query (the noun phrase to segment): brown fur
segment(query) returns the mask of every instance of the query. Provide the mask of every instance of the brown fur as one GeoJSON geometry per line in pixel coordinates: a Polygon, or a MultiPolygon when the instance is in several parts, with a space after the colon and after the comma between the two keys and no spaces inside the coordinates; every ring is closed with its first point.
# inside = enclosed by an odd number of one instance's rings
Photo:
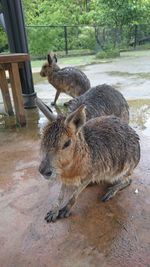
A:
{"type": "Polygon", "coordinates": [[[40,74],[42,77],[47,77],[50,84],[52,84],[55,88],[57,90],[55,98],[53,103],[51,104],[56,104],[56,102],[58,98],[60,93],[65,93],[73,97],[79,96],[86,92],[90,87],[90,82],[89,80],[83,72],[73,67],[68,67],[60,69],[60,68],[57,64],[57,60],[56,55],[48,55],[47,57],[48,61],[43,65],[41,69],[40,74]]]}
{"type": "Polygon", "coordinates": [[[138,163],[140,158],[140,151],[139,138],[135,131],[127,124],[122,122],[119,118],[112,116],[95,118],[85,122],[86,118],[85,111],[83,105],[66,118],[60,117],[47,125],[44,131],[42,139],[42,146],[43,158],[39,170],[48,179],[55,177],[61,180],[63,185],[62,188],[57,206],[58,206],[55,210],[50,212],[46,217],[46,221],[55,221],[60,216],[64,217],[69,215],[71,207],[72,207],[81,191],[91,182],[108,182],[115,185],[109,190],[103,198],[103,200],[107,200],[116,194],[120,190],[127,186],[132,181],[129,177],[138,163]],[[69,199],[66,206],[60,209],[61,204],[64,197],[64,193],[67,187],[71,187],[72,195],[69,199]]]}
{"type": "MultiPolygon", "coordinates": [[[[74,131],[71,126],[66,126],[65,123],[65,118],[61,116],[55,121],[47,125],[44,130],[43,135],[41,146],[42,150],[49,152],[56,153],[62,152],[62,154],[58,156],[56,161],[55,162],[57,165],[57,169],[59,169],[59,177],[64,183],[69,184],[75,184],[79,182],[80,181],[80,177],[82,177],[86,176],[86,171],[85,173],[86,168],[83,168],[83,162],[87,163],[87,153],[88,148],[81,144],[80,147],[76,142],[76,135],[74,135],[74,131]],[[70,162],[70,158],[68,154],[66,154],[65,149],[63,152],[62,148],[64,143],[71,138],[73,143],[74,141],[75,146],[73,146],[69,152],[71,157],[72,154],[73,156],[73,161],[70,162]],[[57,134],[57,139],[56,137],[57,134]],[[82,161],[82,166],[81,164],[82,161]]],[[[81,134],[78,134],[80,142],[82,143],[82,141],[81,134]]]]}
{"type": "Polygon", "coordinates": [[[82,105],[86,105],[86,120],[88,120],[94,118],[94,117],[107,116],[113,115],[120,118],[123,122],[129,123],[129,108],[128,104],[126,100],[120,92],[116,90],[111,86],[106,84],[101,84],[103,85],[98,85],[94,87],[93,87],[84,94],[79,97],[73,99],[68,102],[68,106],[69,112],[72,112],[82,105]]]}

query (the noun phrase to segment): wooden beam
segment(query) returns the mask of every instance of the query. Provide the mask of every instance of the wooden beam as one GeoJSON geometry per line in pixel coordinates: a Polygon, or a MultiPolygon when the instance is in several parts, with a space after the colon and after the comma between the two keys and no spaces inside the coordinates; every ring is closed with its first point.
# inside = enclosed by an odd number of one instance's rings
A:
{"type": "Polygon", "coordinates": [[[12,89],[13,96],[15,109],[16,113],[16,117],[19,124],[22,126],[26,125],[25,111],[24,110],[22,94],[21,84],[19,74],[18,64],[16,63],[12,63],[9,71],[10,77],[10,81],[12,89]]]}
{"type": "Polygon", "coordinates": [[[6,113],[9,115],[14,115],[12,106],[10,96],[8,85],[7,79],[6,77],[5,70],[0,68],[0,86],[2,93],[3,100],[6,113]]]}
{"type": "Polygon", "coordinates": [[[24,53],[17,53],[19,54],[15,53],[17,54],[1,54],[0,57],[0,64],[7,63],[13,63],[22,62],[29,61],[30,59],[29,55],[24,53]]]}

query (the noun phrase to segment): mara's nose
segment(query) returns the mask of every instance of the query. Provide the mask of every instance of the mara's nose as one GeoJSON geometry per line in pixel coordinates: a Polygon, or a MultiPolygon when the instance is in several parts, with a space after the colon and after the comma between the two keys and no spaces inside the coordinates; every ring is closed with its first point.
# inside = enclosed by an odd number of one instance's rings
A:
{"type": "Polygon", "coordinates": [[[50,170],[45,172],[45,176],[51,176],[52,175],[52,171],[50,170]]]}
{"type": "Polygon", "coordinates": [[[41,77],[45,77],[46,76],[44,72],[42,71],[41,70],[40,75],[41,77]]]}
{"type": "Polygon", "coordinates": [[[49,169],[42,168],[40,165],[39,170],[39,172],[44,176],[51,176],[52,175],[52,171],[49,169]]]}

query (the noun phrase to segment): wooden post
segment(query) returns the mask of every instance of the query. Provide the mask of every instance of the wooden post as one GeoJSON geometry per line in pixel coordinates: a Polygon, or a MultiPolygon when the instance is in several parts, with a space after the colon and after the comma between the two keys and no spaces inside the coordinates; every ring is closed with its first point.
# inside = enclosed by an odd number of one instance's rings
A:
{"type": "Polygon", "coordinates": [[[4,105],[6,113],[8,113],[8,115],[14,115],[11,102],[9,91],[8,84],[6,76],[5,71],[2,67],[2,70],[0,67],[0,86],[2,94],[4,105]]]}
{"type": "Polygon", "coordinates": [[[16,113],[16,117],[19,124],[22,126],[26,125],[25,113],[23,105],[22,92],[20,80],[19,74],[18,63],[11,63],[10,70],[9,68],[10,79],[12,90],[14,102],[15,109],[16,113]]]}

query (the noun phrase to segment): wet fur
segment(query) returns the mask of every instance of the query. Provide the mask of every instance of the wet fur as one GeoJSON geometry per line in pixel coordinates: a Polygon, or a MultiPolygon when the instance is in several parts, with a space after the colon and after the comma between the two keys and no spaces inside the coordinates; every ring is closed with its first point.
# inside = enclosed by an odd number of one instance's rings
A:
{"type": "Polygon", "coordinates": [[[58,96],[55,96],[54,104],[56,104],[56,102],[59,96],[59,93],[65,93],[73,97],[79,96],[86,92],[90,87],[90,82],[86,75],[83,72],[76,68],[72,67],[67,67],[60,69],[56,62],[56,57],[52,56],[50,56],[49,61],[43,65],[40,74],[43,77],[47,76],[49,83],[53,85],[57,91],[58,96]]]}
{"type": "Polygon", "coordinates": [[[123,189],[131,183],[131,179],[130,176],[140,160],[140,149],[139,138],[135,131],[126,123],[122,122],[119,118],[112,116],[103,116],[92,119],[86,122],[86,116],[84,107],[82,106],[66,117],[60,117],[47,125],[43,133],[41,146],[43,157],[39,169],[40,173],[50,180],[54,176],[62,182],[62,185],[59,196],[54,208],[49,212],[47,214],[45,218],[47,222],[55,221],[59,218],[68,217],[72,207],[75,203],[78,196],[87,185],[92,182],[107,182],[113,185],[102,198],[103,202],[113,197],[118,191],[123,189]],[[66,201],[65,196],[65,191],[70,191],[70,196],[66,201]],[[69,146],[64,146],[69,139],[71,141],[69,146]],[[49,176],[49,171],[52,171],[53,174],[49,176]],[[65,200],[65,207],[63,204],[65,200]]]}
{"type": "Polygon", "coordinates": [[[139,142],[139,137],[132,128],[125,123],[121,123],[118,118],[112,116],[108,117],[103,117],[90,120],[83,126],[76,136],[71,127],[64,124],[64,117],[60,118],[56,121],[46,127],[43,134],[42,145],[42,150],[47,152],[53,149],[55,154],[62,153],[61,149],[62,149],[61,139],[65,136],[66,138],[72,138],[74,144],[72,153],[73,157],[71,159],[71,153],[67,154],[67,148],[66,151],[66,155],[61,158],[60,156],[54,169],[59,169],[59,178],[66,184],[70,183],[73,184],[80,183],[90,172],[91,176],[91,181],[95,181],[99,182],[105,180],[111,183],[120,178],[124,174],[131,174],[138,162],[140,157],[139,142]]]}
{"type": "Polygon", "coordinates": [[[121,93],[113,88],[113,87],[106,84],[102,84],[94,87],[89,90],[84,94],[79,97],[76,98],[69,101],[68,106],[69,112],[75,111],[80,105],[84,104],[86,107],[86,120],[97,117],[101,116],[110,115],[114,115],[118,117],[123,121],[128,123],[129,121],[129,107],[127,102],[121,93]]]}

